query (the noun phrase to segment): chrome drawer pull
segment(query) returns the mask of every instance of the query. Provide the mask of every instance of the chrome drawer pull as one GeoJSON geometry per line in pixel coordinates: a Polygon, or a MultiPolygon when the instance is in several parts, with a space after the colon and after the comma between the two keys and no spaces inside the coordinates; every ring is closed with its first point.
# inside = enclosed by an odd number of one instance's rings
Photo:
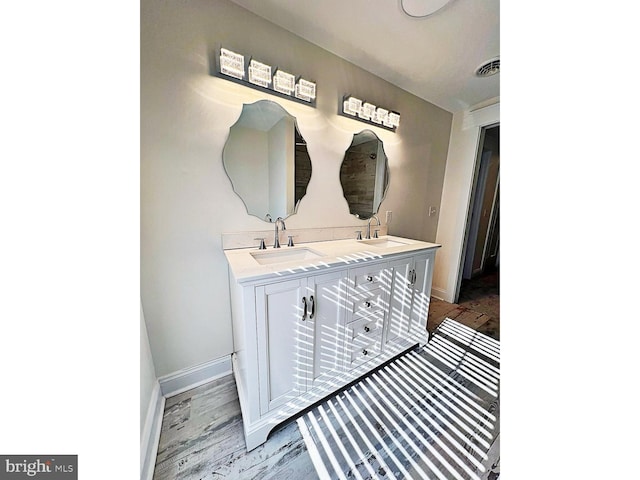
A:
{"type": "Polygon", "coordinates": [[[301,320],[304,321],[306,320],[307,312],[307,304],[306,297],[302,297],[302,303],[304,307],[303,314],[301,320]]]}
{"type": "Polygon", "coordinates": [[[312,319],[314,318],[315,312],[315,304],[314,297],[315,296],[311,295],[309,300],[311,305],[311,312],[309,318],[312,319]]]}

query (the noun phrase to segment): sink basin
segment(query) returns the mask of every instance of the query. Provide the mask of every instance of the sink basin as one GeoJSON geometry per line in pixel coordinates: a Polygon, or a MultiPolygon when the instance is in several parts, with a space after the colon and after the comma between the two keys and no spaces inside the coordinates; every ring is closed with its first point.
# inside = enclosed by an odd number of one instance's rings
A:
{"type": "Polygon", "coordinates": [[[250,252],[251,256],[261,265],[265,265],[289,262],[294,261],[308,260],[318,258],[324,256],[323,254],[308,248],[291,248],[283,247],[283,248],[270,251],[266,251],[250,252]]]}
{"type": "Polygon", "coordinates": [[[376,239],[363,240],[359,242],[371,246],[384,248],[400,246],[408,244],[394,239],[384,238],[378,238],[376,239]]]}

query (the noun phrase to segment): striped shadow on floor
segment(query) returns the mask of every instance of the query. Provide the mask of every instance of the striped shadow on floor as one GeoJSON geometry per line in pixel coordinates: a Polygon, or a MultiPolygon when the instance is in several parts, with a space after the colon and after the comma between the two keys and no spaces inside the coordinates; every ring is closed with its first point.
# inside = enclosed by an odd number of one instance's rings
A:
{"type": "Polygon", "coordinates": [[[448,318],[441,323],[426,347],[411,351],[312,409],[297,421],[320,479],[452,479],[495,480],[499,478],[499,342],[448,318]]]}

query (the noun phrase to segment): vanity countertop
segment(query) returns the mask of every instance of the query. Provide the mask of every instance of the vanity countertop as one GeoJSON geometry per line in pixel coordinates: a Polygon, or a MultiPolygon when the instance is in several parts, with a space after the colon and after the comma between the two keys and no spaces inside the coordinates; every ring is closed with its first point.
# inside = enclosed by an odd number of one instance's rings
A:
{"type": "Polygon", "coordinates": [[[225,250],[225,254],[231,270],[236,280],[241,283],[280,277],[284,274],[308,273],[342,265],[347,266],[352,266],[367,260],[382,260],[390,256],[438,248],[442,245],[406,238],[386,235],[377,239],[363,240],[347,239],[304,243],[289,247],[285,245],[278,249],[269,247],[265,250],[260,250],[256,247],[239,249],[225,250]]]}

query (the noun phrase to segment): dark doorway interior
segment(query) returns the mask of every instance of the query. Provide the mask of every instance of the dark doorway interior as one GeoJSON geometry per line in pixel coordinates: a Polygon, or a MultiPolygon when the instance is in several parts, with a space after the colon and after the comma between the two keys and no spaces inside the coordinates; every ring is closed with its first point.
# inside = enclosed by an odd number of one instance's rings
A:
{"type": "Polygon", "coordinates": [[[499,243],[500,183],[500,126],[496,126],[484,128],[482,148],[478,152],[478,164],[476,172],[473,199],[470,212],[471,218],[468,227],[468,239],[465,251],[462,278],[456,304],[489,316],[499,321],[499,243]]]}

